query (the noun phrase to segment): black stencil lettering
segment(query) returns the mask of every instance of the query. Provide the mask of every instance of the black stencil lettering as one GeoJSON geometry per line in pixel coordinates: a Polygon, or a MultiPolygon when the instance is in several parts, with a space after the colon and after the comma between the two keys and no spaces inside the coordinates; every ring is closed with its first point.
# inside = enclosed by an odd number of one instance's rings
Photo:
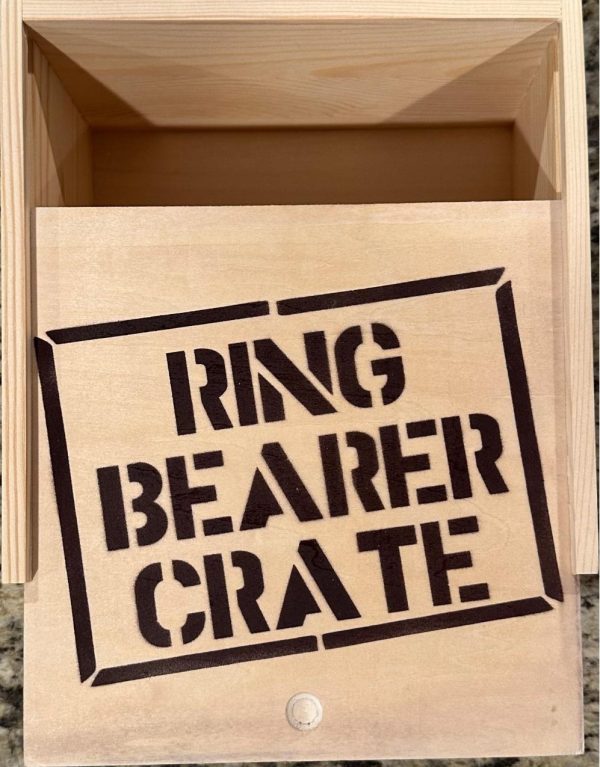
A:
{"type": "MultiPolygon", "coordinates": [[[[181,629],[182,643],[187,644],[198,638],[204,629],[206,618],[204,611],[200,611],[187,614],[185,622],[181,629]]],[[[201,581],[198,573],[194,567],[187,562],[180,560],[176,560],[172,561],[173,577],[184,587],[189,587],[199,585],[201,581]]]]}
{"type": "Polygon", "coordinates": [[[194,454],[193,457],[194,468],[197,470],[222,467],[224,464],[222,451],[210,451],[194,454]]]}
{"type": "Polygon", "coordinates": [[[247,501],[245,507],[240,527],[240,530],[256,529],[266,527],[269,517],[276,515],[283,514],[283,510],[269,487],[260,471],[258,468],[255,472],[247,501]]]}
{"type": "Polygon", "coordinates": [[[277,301],[277,310],[280,315],[288,315],[309,312],[329,310],[337,308],[360,305],[383,301],[398,300],[445,292],[470,289],[483,286],[496,284],[504,272],[503,268],[490,269],[452,275],[447,275],[379,286],[356,289],[281,300],[277,301]]]}
{"type": "Polygon", "coordinates": [[[479,584],[464,585],[459,587],[459,595],[461,602],[468,602],[485,600],[490,598],[489,587],[487,583],[477,583],[479,584]]]}
{"type": "Polygon", "coordinates": [[[88,679],[96,670],[96,660],[85,574],[72,481],[69,453],[58,386],[57,373],[52,345],[36,337],[34,342],[47,430],[52,472],[66,571],[80,681],[88,679]]]}
{"type": "Polygon", "coordinates": [[[302,636],[293,638],[226,648],[202,652],[198,652],[167,658],[145,661],[101,669],[92,682],[92,686],[101,686],[139,679],[146,679],[151,676],[165,675],[242,663],[252,662],[291,655],[318,651],[317,636],[302,636]]]}
{"type": "Polygon", "coordinates": [[[415,545],[417,541],[414,525],[367,531],[357,534],[358,552],[378,551],[388,613],[408,610],[408,600],[400,552],[400,546],[415,545]]]}
{"type": "Polygon", "coordinates": [[[48,331],[48,336],[57,344],[71,343],[104,338],[113,338],[121,336],[152,332],[217,323],[268,315],[269,311],[269,305],[267,301],[257,301],[241,304],[209,308],[185,312],[94,324],[48,331]]]}
{"type": "Polygon", "coordinates": [[[135,580],[134,590],[139,630],[146,641],[157,647],[170,647],[172,644],[170,632],[158,623],[155,596],[156,587],[163,580],[161,563],[153,563],[143,568],[135,580]]]}
{"type": "Polygon", "coordinates": [[[335,413],[335,409],[314,385],[271,339],[262,339],[254,342],[255,353],[258,360],[285,388],[299,402],[313,415],[319,415],[335,413]]]}
{"type": "MultiPolygon", "coordinates": [[[[63,547],[64,551],[80,675],[83,682],[95,672],[93,640],[67,446],[51,345],[35,339],[63,547]]],[[[516,426],[541,569],[546,595],[558,600],[563,598],[546,499],[543,475],[511,286],[508,282],[496,291],[499,318],[516,426]]],[[[329,648],[546,612],[554,609],[541,596],[502,603],[448,611],[324,634],[324,647],[329,648]]],[[[164,658],[101,669],[91,684],[95,686],[160,675],[318,650],[316,636],[304,637],[164,658]]],[[[498,281],[504,270],[496,269],[276,302],[280,314],[317,311],[491,285],[498,281]]],[[[251,304],[48,331],[51,338],[60,344],[150,332],[269,314],[268,302],[251,304]]],[[[157,502],[163,482],[154,466],[139,463],[127,467],[129,479],[142,485],[142,493],[131,506],[146,515],[146,525],[137,532],[150,543],[160,539],[167,527],[166,513],[157,502]]],[[[473,414],[469,424],[481,433],[482,448],[475,454],[477,469],[490,493],[508,491],[497,464],[503,449],[498,423],[488,416],[473,414]]],[[[462,498],[472,495],[460,419],[442,419],[453,497],[462,498]]],[[[180,434],[194,433],[195,425],[188,371],[179,352],[167,360],[176,425],[180,434]]],[[[141,572],[135,583],[135,601],[140,621],[168,647],[170,643],[170,633],[158,623],[154,593],[163,576],[160,563],[141,572]]],[[[117,500],[104,519],[121,518],[106,535],[108,547],[123,548],[127,531],[118,495],[116,467],[103,467],[109,471],[98,479],[103,515],[110,502],[117,500]]],[[[332,390],[325,338],[315,332],[315,340],[305,344],[308,369],[325,389],[332,390]]],[[[458,557],[448,570],[471,564],[469,552],[444,553],[438,523],[423,525],[423,537],[436,538],[439,551],[429,545],[428,567],[431,579],[434,559],[458,557]]],[[[216,565],[207,564],[207,575],[211,572],[213,597],[220,589],[230,616],[222,558],[216,555],[216,565]]],[[[458,587],[461,602],[489,599],[488,583],[476,583],[458,587]]],[[[477,532],[478,526],[475,516],[448,520],[449,535],[477,532]]],[[[215,387],[214,393],[200,391],[214,404],[214,416],[221,408],[221,429],[232,426],[215,387]]],[[[299,579],[316,609],[305,611],[304,616],[319,609],[295,567],[286,590],[302,597],[301,588],[289,586],[292,581],[299,579]]],[[[271,388],[272,416],[279,406],[279,420],[284,420],[283,399],[275,388],[264,381],[271,388]]],[[[195,583],[194,568],[181,570],[176,560],[172,572],[190,586],[195,583]]],[[[236,391],[240,421],[251,418],[248,402],[242,408],[236,391]]],[[[372,325],[374,341],[386,337],[372,325]]],[[[231,520],[226,517],[210,520],[217,526],[231,520]]],[[[221,385],[228,386],[224,366],[221,385]]],[[[219,380],[207,373],[214,386],[219,380]]]]}
{"type": "Polygon", "coordinates": [[[436,614],[398,620],[330,632],[323,635],[323,643],[326,649],[331,649],[394,638],[476,624],[549,612],[554,608],[542,597],[534,597],[481,606],[441,612],[436,614]]]}
{"type": "Polygon", "coordinates": [[[457,499],[462,499],[472,497],[472,491],[461,423],[460,416],[442,417],[442,428],[446,451],[453,497],[457,499]]]}
{"type": "Polygon", "coordinates": [[[444,485],[436,485],[434,486],[430,486],[417,489],[417,500],[419,504],[426,504],[447,501],[447,492],[444,485]]]}
{"type": "Polygon", "coordinates": [[[277,630],[302,626],[306,618],[309,614],[321,613],[321,611],[317,603],[297,568],[293,566],[291,571],[277,625],[277,630]]]}
{"type": "Polygon", "coordinates": [[[479,531],[479,527],[477,517],[473,516],[469,516],[465,517],[448,519],[448,530],[450,535],[457,535],[474,533],[479,531]]]}
{"type": "Polygon", "coordinates": [[[251,425],[258,423],[256,403],[247,344],[243,342],[228,345],[232,369],[232,373],[240,426],[251,425]]]}
{"type": "Polygon", "coordinates": [[[372,481],[379,469],[379,462],[375,440],[369,434],[353,431],[346,434],[346,440],[348,447],[354,448],[357,452],[358,465],[351,472],[353,484],[357,494],[364,508],[367,512],[382,510],[384,506],[378,493],[372,481]]]}
{"type": "Polygon", "coordinates": [[[184,351],[166,353],[166,355],[173,407],[178,435],[192,434],[196,432],[196,426],[191,391],[186,356],[184,351]]]}
{"type": "MultiPolygon", "coordinates": [[[[166,459],[167,472],[170,490],[176,535],[179,540],[192,538],[196,536],[193,514],[193,506],[202,503],[208,503],[216,500],[217,494],[214,485],[190,487],[187,474],[185,458],[180,456],[166,459]]],[[[212,465],[223,466],[222,451],[210,451],[212,465]]],[[[204,458],[196,458],[204,454],[197,454],[194,458],[195,467],[202,466],[204,458]]]]}
{"type": "Polygon", "coordinates": [[[322,331],[306,332],[304,338],[305,349],[308,367],[310,371],[329,392],[333,393],[333,388],[331,371],[325,333],[322,331]]]}
{"type": "Polygon", "coordinates": [[[217,517],[203,520],[202,523],[204,535],[208,536],[225,534],[233,532],[233,523],[231,517],[226,516],[224,517],[217,517]]]}
{"type": "Polygon", "coordinates": [[[433,604],[434,606],[452,604],[448,574],[449,570],[468,568],[472,566],[472,560],[470,552],[466,551],[446,553],[443,548],[439,522],[421,523],[421,528],[426,559],[433,604]]]}
{"type": "Polygon", "coordinates": [[[289,503],[301,522],[322,519],[322,514],[279,442],[263,444],[261,454],[289,503]]]}
{"type": "Polygon", "coordinates": [[[203,365],[206,373],[206,384],[200,387],[200,396],[203,407],[214,430],[219,430],[232,427],[233,425],[221,401],[222,396],[227,388],[227,376],[224,359],[218,352],[210,349],[201,348],[194,351],[195,360],[198,365],[203,365]]]}
{"type": "Polygon", "coordinates": [[[110,466],[97,469],[97,478],[101,503],[107,549],[110,551],[129,548],[129,540],[125,516],[124,502],[119,470],[119,466],[110,466]]]}
{"type": "Polygon", "coordinates": [[[204,556],[204,564],[212,623],[214,639],[218,639],[233,636],[228,595],[222,556],[218,554],[204,556]]]}
{"type": "Polygon", "coordinates": [[[503,452],[503,446],[498,422],[492,417],[486,414],[471,414],[469,418],[470,426],[480,432],[482,445],[480,449],[475,452],[476,465],[489,493],[494,494],[507,492],[508,488],[496,465],[503,452]]]}
{"type": "Polygon", "coordinates": [[[545,489],[543,470],[533,414],[526,370],[521,343],[511,282],[507,282],[496,291],[497,308],[518,438],[536,542],[541,572],[546,595],[558,600],[563,601],[563,592],[556,554],[545,489]]]}
{"type": "Polygon", "coordinates": [[[340,454],[337,435],[333,434],[319,436],[319,445],[329,509],[329,513],[331,517],[343,516],[348,514],[348,503],[340,454]]]}
{"type": "Polygon", "coordinates": [[[409,495],[406,477],[407,473],[425,471],[430,468],[430,462],[427,454],[420,454],[408,456],[404,456],[402,452],[398,427],[394,424],[379,429],[387,481],[392,509],[409,505],[409,495]]]}
{"type": "MultiPolygon", "coordinates": [[[[396,356],[374,360],[371,364],[373,374],[377,376],[386,376],[386,381],[381,391],[383,405],[389,405],[396,401],[401,395],[405,386],[405,378],[402,357],[396,356]]],[[[386,325],[379,323],[372,323],[373,341],[385,350],[400,348],[400,342],[393,330],[386,325]]]]}
{"type": "Polygon", "coordinates": [[[260,374],[258,376],[259,386],[264,419],[266,423],[277,422],[285,420],[285,413],[282,395],[279,392],[269,381],[260,374]]]}
{"type": "Polygon", "coordinates": [[[260,560],[255,554],[245,551],[235,551],[231,553],[232,565],[241,569],[243,580],[243,585],[237,592],[238,605],[247,626],[251,633],[257,633],[268,631],[269,627],[257,601],[264,591],[264,582],[262,568],[260,560]]]}
{"type": "Polygon", "coordinates": [[[142,491],[140,495],[131,502],[133,511],[143,513],[146,517],[146,523],[135,531],[138,545],[143,546],[150,545],[162,539],[168,528],[168,519],[165,511],[156,501],[162,491],[162,479],[159,471],[150,464],[140,462],[127,465],[129,482],[136,482],[141,485],[142,491]]]}
{"type": "Polygon", "coordinates": [[[327,557],[317,541],[314,539],[301,541],[298,550],[306,566],[330,608],[338,620],[345,620],[360,617],[358,610],[327,557]]]}
{"type": "Polygon", "coordinates": [[[407,436],[410,438],[418,438],[430,436],[434,436],[437,432],[436,422],[432,419],[421,420],[407,423],[406,426],[407,436]]]}
{"type": "Polygon", "coordinates": [[[370,392],[362,387],[359,381],[356,363],[356,352],[363,342],[361,326],[352,326],[343,331],[336,340],[334,350],[340,390],[347,402],[357,407],[364,408],[372,407],[372,398],[370,392]]]}

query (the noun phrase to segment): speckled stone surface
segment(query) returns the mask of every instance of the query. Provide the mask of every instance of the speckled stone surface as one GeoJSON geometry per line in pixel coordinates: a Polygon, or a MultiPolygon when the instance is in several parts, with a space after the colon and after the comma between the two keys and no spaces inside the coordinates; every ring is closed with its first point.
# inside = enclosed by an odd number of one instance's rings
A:
{"type": "MultiPolygon", "coordinates": [[[[470,760],[450,760],[342,762],[310,763],[317,767],[393,767],[398,764],[404,767],[510,767],[597,767],[598,757],[598,578],[591,576],[581,577],[581,615],[584,663],[585,737],[586,751],[584,755],[575,757],[505,758],[470,760]]],[[[23,654],[22,586],[1,586],[0,591],[0,767],[19,767],[23,766],[22,745],[22,676],[23,654]]],[[[583,0],[586,46],[586,56],[591,197],[592,239],[592,263],[594,284],[596,356],[598,344],[598,78],[598,0],[583,0]]],[[[596,391],[598,391],[598,367],[596,363],[596,391]]],[[[276,767],[277,763],[267,763],[264,767],[276,767]]]]}

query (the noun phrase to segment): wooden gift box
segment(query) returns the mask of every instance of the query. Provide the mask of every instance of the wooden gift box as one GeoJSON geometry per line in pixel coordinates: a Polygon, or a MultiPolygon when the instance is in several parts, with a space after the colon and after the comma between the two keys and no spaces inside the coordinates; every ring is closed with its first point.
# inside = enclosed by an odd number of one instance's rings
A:
{"type": "MultiPolygon", "coordinates": [[[[206,0],[2,0],[3,544],[3,582],[24,582],[35,576],[38,562],[38,456],[39,404],[32,338],[48,330],[37,321],[49,308],[39,288],[65,290],[37,260],[38,245],[41,257],[71,231],[73,248],[82,254],[89,234],[90,253],[122,236],[126,251],[135,227],[156,227],[156,246],[169,243],[169,226],[183,226],[195,213],[213,227],[209,206],[239,206],[244,221],[252,221],[252,206],[316,206],[288,213],[300,231],[303,212],[313,227],[321,206],[350,205],[356,221],[376,203],[409,226],[411,203],[435,203],[425,217],[453,220],[452,203],[483,203],[464,214],[464,232],[499,238],[503,226],[519,227],[540,215],[542,201],[550,201],[555,258],[550,282],[562,336],[556,376],[564,395],[556,417],[564,424],[563,473],[558,473],[571,530],[561,527],[562,547],[571,549],[571,573],[594,572],[597,566],[596,505],[585,99],[581,11],[579,0],[373,0],[365,3],[340,0],[217,2],[206,0]],[[482,204],[513,200],[508,219],[482,204]],[[169,206],[187,206],[189,211],[170,214],[169,206]]],[[[335,756],[336,750],[297,751],[272,751],[278,758],[335,756]]],[[[272,753],[212,750],[211,757],[270,758],[272,753]]],[[[267,237],[279,213],[256,210],[267,237]]],[[[64,263],[87,269],[85,258],[70,255],[64,263]]],[[[236,217],[225,214],[220,226],[236,227],[236,217]]],[[[69,292],[77,292],[78,278],[70,274],[69,292]]]]}
{"type": "Polygon", "coordinates": [[[568,0],[451,2],[291,3],[126,2],[7,0],[3,4],[3,180],[4,368],[3,575],[5,582],[22,582],[27,574],[29,445],[27,408],[32,304],[30,214],[37,206],[224,205],[441,202],[480,200],[562,200],[565,321],[568,362],[568,443],[575,572],[595,569],[595,487],[589,268],[585,99],[580,3],[568,0]],[[291,48],[296,52],[279,68],[280,55],[291,48]]]}

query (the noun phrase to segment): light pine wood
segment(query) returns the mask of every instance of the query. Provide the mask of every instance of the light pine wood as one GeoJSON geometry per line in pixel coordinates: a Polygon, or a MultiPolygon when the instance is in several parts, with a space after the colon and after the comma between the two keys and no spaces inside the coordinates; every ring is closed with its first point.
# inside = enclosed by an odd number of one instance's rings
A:
{"type": "Polygon", "coordinates": [[[32,367],[30,332],[31,315],[36,299],[31,285],[29,228],[31,211],[38,205],[90,205],[92,201],[89,130],[58,78],[35,45],[27,42],[23,32],[20,1],[2,0],[2,129],[1,133],[2,233],[3,423],[2,581],[6,583],[20,583],[31,577],[35,569],[36,513],[29,500],[32,480],[29,387],[32,367]]]}
{"type": "Polygon", "coordinates": [[[342,18],[362,18],[366,16],[383,18],[418,17],[447,18],[465,17],[500,18],[559,18],[561,11],[561,0],[357,0],[262,0],[179,0],[175,2],[167,0],[92,0],[24,0],[26,21],[53,18],[81,18],[119,20],[136,18],[160,20],[169,19],[297,19],[337,17],[342,18]]]}
{"type": "Polygon", "coordinates": [[[74,105],[61,82],[35,43],[29,42],[29,65],[27,89],[28,202],[31,209],[38,206],[93,205],[92,192],[90,129],[74,105]]]}
{"type": "Polygon", "coordinates": [[[31,297],[30,292],[29,241],[25,194],[24,115],[24,57],[25,53],[21,0],[3,0],[0,7],[1,63],[1,248],[2,270],[2,578],[5,583],[23,582],[29,575],[27,551],[29,504],[28,485],[31,449],[28,410],[30,372],[29,343],[31,297]]]}
{"type": "Polygon", "coordinates": [[[88,123],[95,127],[295,127],[512,122],[533,78],[540,67],[550,40],[556,37],[557,25],[540,20],[424,19],[373,20],[369,17],[361,20],[326,20],[315,22],[206,23],[191,21],[168,21],[160,24],[136,21],[30,21],[35,38],[88,123]]]}
{"type": "Polygon", "coordinates": [[[566,326],[566,344],[568,363],[568,400],[570,471],[570,494],[572,507],[575,573],[595,573],[598,569],[598,509],[595,452],[595,428],[590,258],[589,197],[585,78],[581,4],[575,0],[567,0],[563,4],[562,49],[564,164],[564,231],[566,326]]]}
{"type": "MultiPolygon", "coordinates": [[[[41,208],[36,220],[39,338],[52,329],[263,300],[270,302],[270,316],[54,345],[97,660],[85,682],[80,682],[43,410],[37,412],[41,559],[36,579],[26,586],[25,750],[28,765],[60,765],[352,759],[581,753],[582,727],[578,592],[571,570],[566,471],[561,293],[560,201],[408,205],[110,208],[41,208]],[[402,550],[410,609],[387,613],[376,552],[357,553],[356,532],[442,519],[477,515],[480,532],[444,540],[448,551],[473,551],[473,566],[451,572],[452,595],[460,584],[487,581],[491,603],[544,594],[496,307],[496,288],[511,280],[563,589],[564,602],[548,595],[546,612],[328,650],[322,648],[321,632],[444,612],[442,606],[433,608],[421,541],[402,550]],[[504,447],[498,465],[510,491],[489,495],[480,477],[473,475],[473,498],[415,506],[415,488],[448,479],[441,434],[403,443],[407,454],[429,453],[431,471],[410,475],[410,505],[389,509],[382,462],[374,482],[386,500],[385,509],[365,514],[348,483],[350,514],[301,523],[275,487],[284,511],[261,529],[239,531],[247,492],[264,443],[279,439],[320,507],[327,508],[316,436],[358,429],[377,435],[379,425],[404,421],[457,414],[464,418],[470,468],[482,442],[463,416],[474,411],[498,418],[504,447]],[[205,375],[193,362],[193,350],[204,346],[227,355],[229,344],[248,341],[254,374],[253,339],[271,338],[305,370],[302,337],[306,331],[325,331],[330,346],[344,327],[360,324],[366,336],[370,322],[383,322],[399,334],[406,373],[405,393],[388,408],[344,407],[333,367],[335,413],[314,417],[284,393],[288,420],[213,431],[203,415],[197,391],[205,375]],[[132,529],[140,524],[129,506],[139,489],[128,482],[125,463],[145,460],[165,475],[165,456],[185,456],[190,484],[216,484],[217,502],[193,509],[199,536],[178,541],[173,531],[167,481],[158,500],[169,513],[167,536],[153,545],[137,547],[132,529]],[[507,268],[497,285],[287,316],[276,314],[277,299],[346,290],[501,266],[507,268]],[[301,636],[317,635],[318,651],[91,687],[104,668],[301,636]],[[201,569],[202,584],[188,588],[161,583],[159,618],[174,636],[174,647],[154,647],[139,634],[132,582],[147,564],[175,559],[201,569]],[[338,622],[316,589],[297,552],[299,538],[317,538],[361,612],[360,617],[338,622]],[[108,552],[102,522],[96,468],[120,466],[132,547],[108,552]],[[259,599],[270,630],[252,635],[242,621],[234,593],[242,582],[229,557],[232,550],[254,551],[263,564],[265,588],[259,599]],[[164,354],[178,349],[189,355],[198,433],[176,436],[164,354]],[[223,551],[235,633],[218,639],[213,636],[202,556],[223,551]],[[296,562],[321,608],[300,627],[275,630],[289,571],[296,562]],[[323,701],[323,724],[307,734],[290,728],[285,717],[286,702],[298,691],[308,691],[323,701]],[[188,610],[206,610],[206,630],[187,644],[175,644],[188,610]],[[233,533],[204,538],[199,521],[223,512],[233,516],[233,533]],[[190,453],[223,449],[224,467],[194,473],[190,453]]],[[[222,399],[225,409],[235,414],[235,395],[230,384],[222,399]]],[[[366,373],[375,353],[368,342],[360,372],[366,373]]],[[[346,472],[357,464],[343,445],[342,461],[346,472]]],[[[475,606],[452,601],[451,610],[475,606]]]]}
{"type": "MultiPolygon", "coordinates": [[[[165,128],[163,135],[136,133],[140,140],[123,159],[123,170],[116,173],[106,153],[118,132],[97,136],[97,199],[161,203],[171,188],[174,202],[205,201],[209,191],[187,168],[219,167],[219,156],[209,156],[197,136],[172,134],[169,128],[393,125],[428,126],[422,137],[434,126],[484,122],[514,122],[510,197],[538,199],[564,197],[565,290],[568,306],[566,337],[570,388],[568,441],[575,572],[597,570],[597,514],[594,447],[586,139],[580,3],[576,0],[443,0],[424,2],[325,0],[280,2],[192,0],[168,3],[163,0],[3,0],[2,253],[4,281],[4,543],[4,580],[22,580],[27,568],[27,421],[29,277],[28,217],[31,205],[93,204],[92,143],[89,127],[165,128]],[[165,161],[182,170],[179,179],[172,175],[162,192],[156,181],[165,161]],[[21,26],[21,10],[38,45],[30,44],[28,65],[21,26]],[[195,146],[189,164],[173,153],[176,146],[195,146]],[[557,21],[561,22],[561,49],[557,48],[557,21]],[[142,24],[141,19],[164,20],[164,24],[142,24]],[[151,161],[138,173],[147,150],[151,161]],[[324,28],[336,24],[334,36],[324,28]],[[297,30],[307,46],[298,45],[297,30]]],[[[467,185],[453,184],[457,196],[501,195],[508,174],[498,160],[489,179],[480,187],[472,167],[467,185]]],[[[405,160],[425,169],[417,199],[436,197],[435,177],[427,172],[429,155],[420,152],[405,160]]],[[[228,161],[231,169],[238,158],[252,165],[262,153],[246,133],[228,161]]],[[[479,131],[476,151],[495,145],[482,137],[507,130],[500,125],[479,131]]],[[[258,200],[269,193],[273,177],[251,190],[258,200]]],[[[374,201],[390,187],[365,188],[374,201]]],[[[336,146],[335,158],[344,167],[343,150],[336,146]]],[[[218,190],[214,173],[212,189],[226,199],[228,191],[218,190]]],[[[327,181],[319,190],[337,197],[327,181]]],[[[390,189],[401,199],[404,192],[400,184],[390,189]]],[[[381,150],[367,140],[375,158],[381,150]]],[[[286,138],[276,144],[282,153],[286,138]]]]}
{"type": "Polygon", "coordinates": [[[555,199],[560,196],[562,167],[560,132],[560,89],[558,37],[548,42],[546,53],[518,109],[513,126],[514,134],[513,165],[513,199],[555,199]]]}
{"type": "Polygon", "coordinates": [[[475,200],[503,200],[511,198],[512,129],[507,126],[494,126],[322,130],[138,131],[98,131],[93,136],[95,205],[240,205],[417,202],[475,200]]]}

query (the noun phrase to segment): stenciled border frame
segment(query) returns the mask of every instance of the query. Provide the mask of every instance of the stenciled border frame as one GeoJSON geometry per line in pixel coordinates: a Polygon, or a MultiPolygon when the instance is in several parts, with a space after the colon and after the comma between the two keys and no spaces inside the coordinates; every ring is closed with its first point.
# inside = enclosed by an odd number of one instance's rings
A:
{"type": "MultiPolygon", "coordinates": [[[[67,576],[80,678],[83,683],[96,672],[95,649],[65,430],[54,355],[54,345],[36,337],[34,341],[44,408],[52,470],[67,576]]],[[[507,281],[496,289],[496,305],[530,510],[545,596],[562,602],[563,595],[548,507],[541,461],[511,282],[507,281]]],[[[528,598],[323,633],[321,638],[325,650],[386,639],[549,611],[554,607],[542,596],[528,598]]],[[[276,314],[286,315],[329,310],[365,304],[478,288],[498,284],[504,272],[504,267],[372,287],[275,301],[276,314]]],[[[91,685],[96,686],[179,672],[317,651],[320,647],[316,634],[298,637],[99,669],[91,685]]],[[[266,316],[272,314],[269,301],[256,301],[215,308],[73,327],[47,331],[47,336],[57,345],[266,316]]]]}

